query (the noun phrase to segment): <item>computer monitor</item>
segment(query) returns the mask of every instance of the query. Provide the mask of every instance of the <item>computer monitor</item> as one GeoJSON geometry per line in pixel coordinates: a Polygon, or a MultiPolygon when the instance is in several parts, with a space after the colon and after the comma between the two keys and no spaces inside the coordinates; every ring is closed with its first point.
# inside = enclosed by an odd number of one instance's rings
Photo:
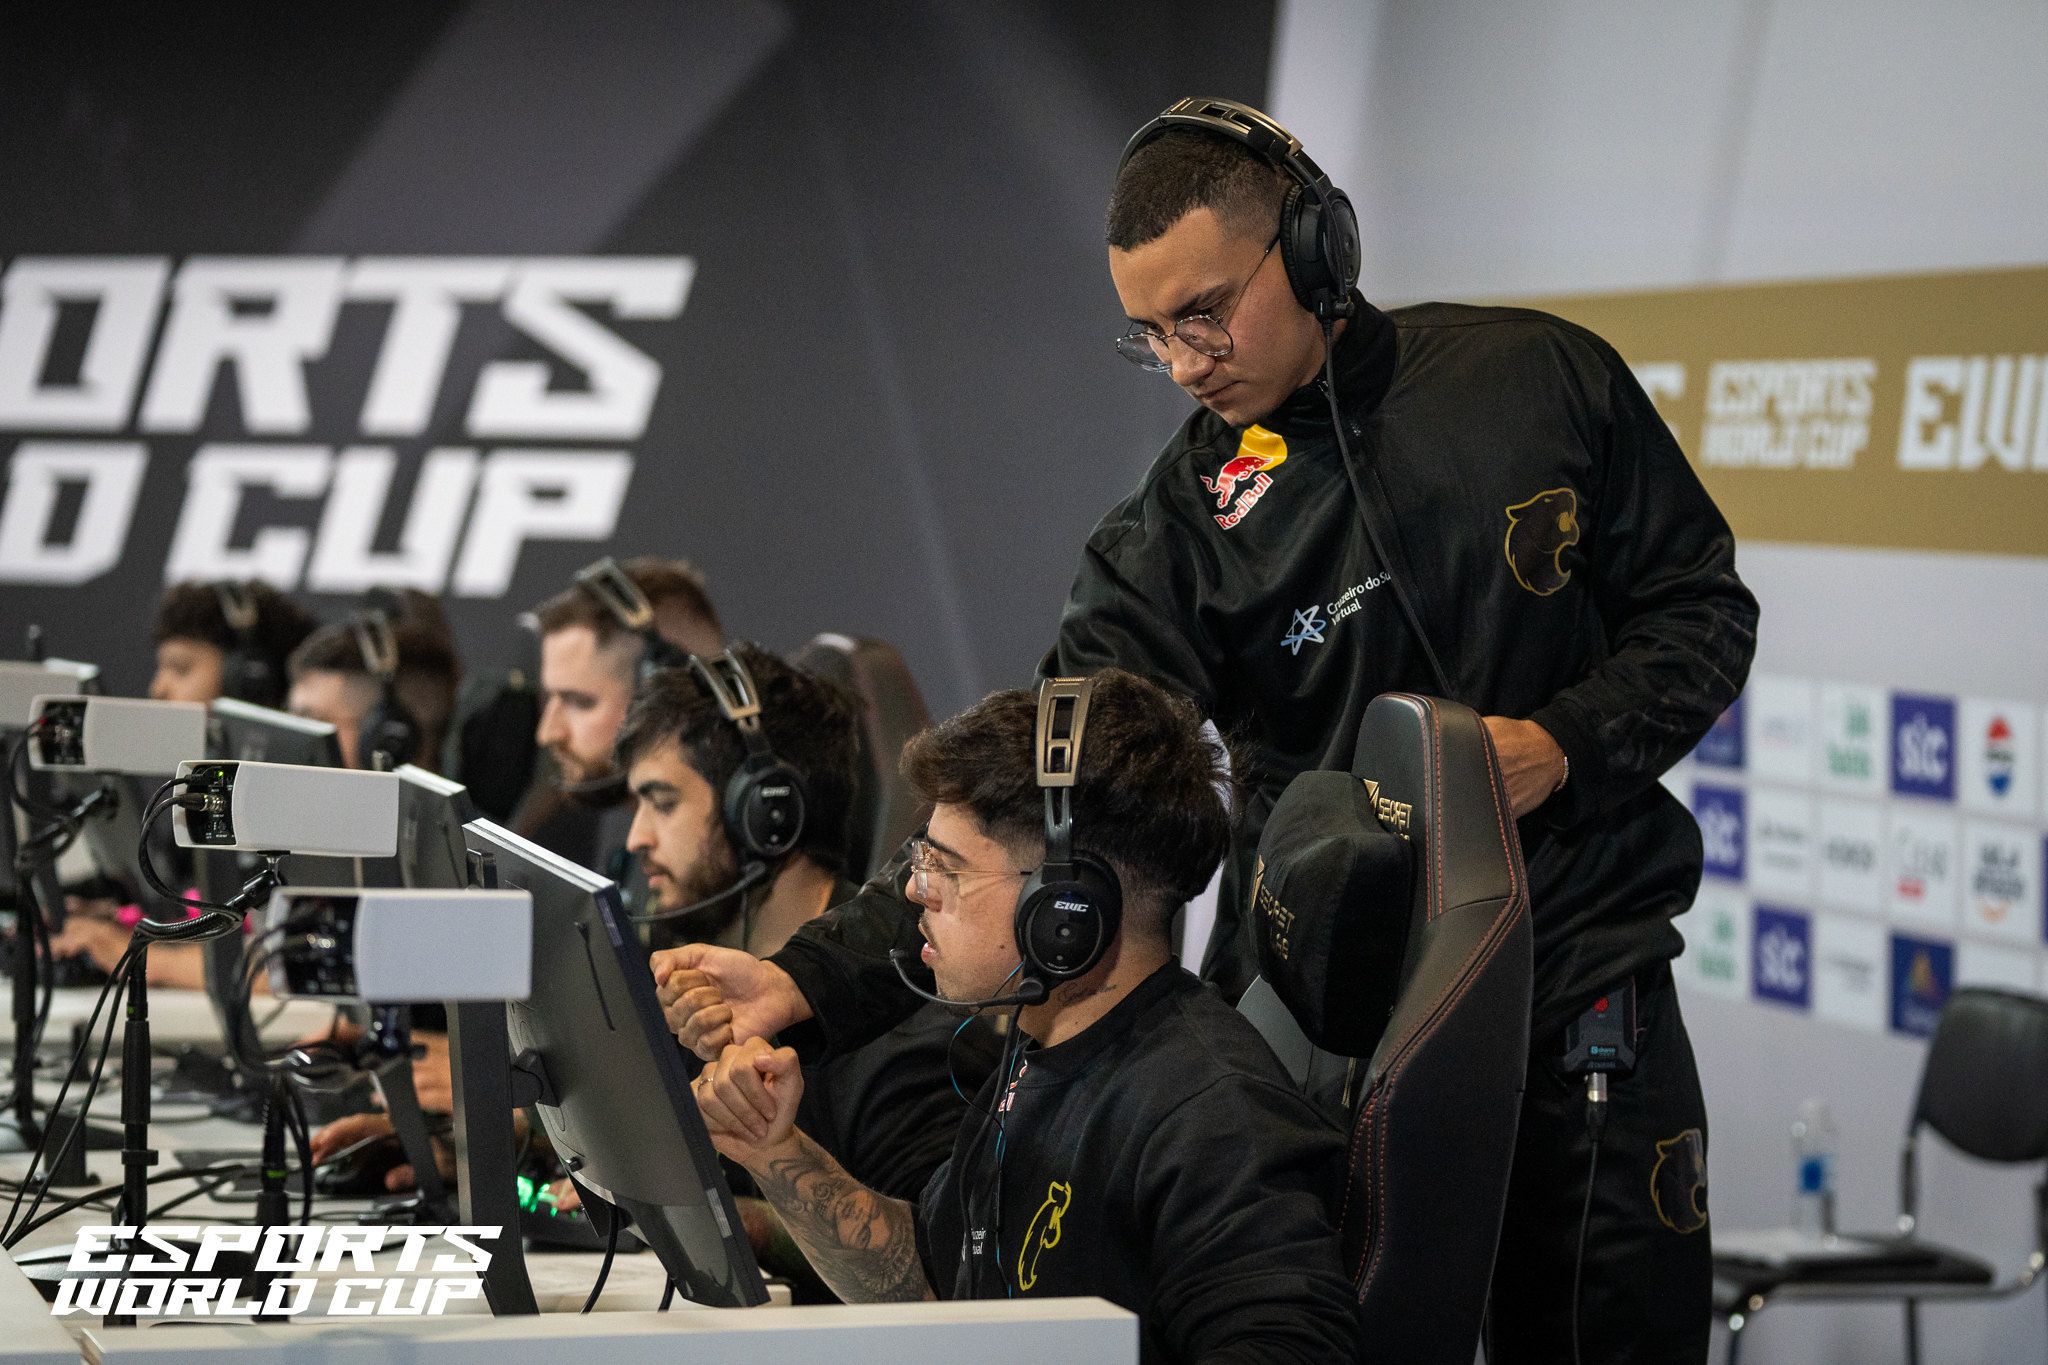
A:
{"type": "Polygon", "coordinates": [[[535,974],[530,998],[506,1005],[510,1045],[515,1059],[531,1049],[553,1100],[536,1107],[557,1154],[574,1169],[577,1180],[627,1215],[629,1228],[654,1249],[682,1294],[710,1306],[750,1306],[767,1301],[764,1283],[690,1090],[685,1055],[663,1020],[645,950],[624,916],[616,885],[486,820],[477,820],[465,830],[468,850],[488,857],[497,885],[527,889],[533,897],[535,974]]]}
{"type": "Polygon", "coordinates": [[[397,863],[402,883],[406,888],[463,889],[470,884],[464,826],[482,817],[464,785],[409,764],[396,769],[400,784],[397,863]]]}

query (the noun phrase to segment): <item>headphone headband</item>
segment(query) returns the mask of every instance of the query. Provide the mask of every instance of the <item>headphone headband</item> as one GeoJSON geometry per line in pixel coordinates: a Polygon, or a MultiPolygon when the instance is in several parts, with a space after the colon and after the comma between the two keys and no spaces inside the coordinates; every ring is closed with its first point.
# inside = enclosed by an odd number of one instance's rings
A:
{"type": "Polygon", "coordinates": [[[687,655],[687,664],[699,682],[710,695],[724,718],[737,729],[750,755],[773,757],[761,724],[761,707],[758,690],[749,672],[731,648],[714,656],[687,655]]]}
{"type": "Polygon", "coordinates": [[[1085,974],[1102,959],[1120,926],[1121,890],[1114,870],[1104,859],[1074,849],[1072,796],[1078,776],[1093,678],[1051,678],[1040,681],[1034,740],[1036,781],[1045,796],[1046,857],[1019,892],[1013,932],[1023,961],[1024,988],[1038,990],[1085,974]]]}
{"type": "Polygon", "coordinates": [[[1350,294],[1360,268],[1360,241],[1356,216],[1348,198],[1303,150],[1300,140],[1267,114],[1242,103],[1218,98],[1188,97],[1174,103],[1130,137],[1119,162],[1118,173],[1141,148],[1173,129],[1194,129],[1235,142],[1297,181],[1282,203],[1279,232],[1283,264],[1297,301],[1326,325],[1351,315],[1355,308],[1350,294]]]}
{"type": "Polygon", "coordinates": [[[606,556],[579,570],[574,579],[575,584],[589,592],[627,630],[638,635],[644,645],[637,677],[640,682],[661,668],[682,666],[689,655],[660,634],[653,605],[639,586],[613,557],[606,556]]]}

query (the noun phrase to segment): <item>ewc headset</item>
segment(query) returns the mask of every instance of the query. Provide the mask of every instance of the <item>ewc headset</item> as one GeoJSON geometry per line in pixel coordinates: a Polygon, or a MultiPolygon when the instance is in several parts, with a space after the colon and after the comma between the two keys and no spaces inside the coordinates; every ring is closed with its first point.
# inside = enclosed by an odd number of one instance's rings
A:
{"type": "Polygon", "coordinates": [[[370,609],[354,612],[348,621],[366,671],[378,686],[378,697],[361,721],[358,733],[358,756],[364,767],[379,771],[390,771],[417,758],[422,738],[421,727],[397,692],[398,648],[390,618],[383,611],[370,609]]]}
{"type": "Polygon", "coordinates": [[[1301,142],[1270,117],[1249,106],[1229,100],[1191,97],[1178,100],[1129,139],[1118,166],[1118,173],[1139,149],[1174,128],[1194,128],[1238,142],[1295,180],[1281,206],[1279,237],[1283,266],[1294,295],[1303,308],[1325,323],[1351,316],[1355,309],[1351,294],[1362,263],[1357,217],[1349,199],[1303,151],[1301,142]]]}
{"type": "Polygon", "coordinates": [[[222,660],[221,683],[223,695],[231,699],[274,708],[282,702],[284,693],[278,670],[261,648],[256,633],[260,618],[258,605],[249,584],[225,579],[211,585],[233,643],[222,660]]]}
{"type": "MultiPolygon", "coordinates": [[[[1360,270],[1362,252],[1356,214],[1348,198],[1306,154],[1299,139],[1260,110],[1226,99],[1189,97],[1179,100],[1132,135],[1119,162],[1118,173],[1140,148],[1177,127],[1200,130],[1240,144],[1294,180],[1280,207],[1279,239],[1284,269],[1296,301],[1320,322],[1324,336],[1324,387],[1335,435],[1371,547],[1384,569],[1394,569],[1372,515],[1375,509],[1353,455],[1336,394],[1334,324],[1357,313],[1352,293],[1360,270]]],[[[1454,691],[1405,585],[1405,573],[1393,573],[1390,582],[1397,604],[1420,645],[1440,695],[1455,699],[1454,691]]]]}
{"type": "Polygon", "coordinates": [[[953,1001],[923,990],[907,976],[908,949],[891,949],[892,962],[905,985],[920,997],[956,1008],[976,1009],[1042,1003],[1056,984],[1083,976],[1100,962],[1120,930],[1122,902],[1120,879],[1104,858],[1075,848],[1072,794],[1078,772],[1093,678],[1050,678],[1039,683],[1034,746],[1037,784],[1044,793],[1046,855],[1019,891],[1012,929],[1021,960],[1016,992],[980,1000],[953,1001]]]}

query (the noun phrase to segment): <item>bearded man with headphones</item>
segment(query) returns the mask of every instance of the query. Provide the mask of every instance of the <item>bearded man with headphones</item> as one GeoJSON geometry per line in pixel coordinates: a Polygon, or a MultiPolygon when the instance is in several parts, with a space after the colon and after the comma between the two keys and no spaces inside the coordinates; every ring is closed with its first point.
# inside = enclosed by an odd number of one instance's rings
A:
{"type": "Polygon", "coordinates": [[[726,1047],[693,1086],[719,1151],[745,1167],[826,1282],[848,1302],[1099,1295],[1139,1313],[1144,1359],[1330,1363],[1358,1358],[1357,1315],[1339,1260],[1328,1196],[1340,1186],[1343,1152],[1335,1129],[1289,1081],[1253,1027],[1173,959],[1171,917],[1210,878],[1228,842],[1222,756],[1190,704],[1133,675],[1110,669],[1090,679],[1051,679],[1034,691],[1000,692],[909,742],[902,768],[934,814],[913,849],[909,891],[922,912],[921,958],[937,990],[911,989],[960,1011],[1012,1010],[1009,1044],[990,1079],[972,1096],[951,1155],[912,1204],[859,1183],[798,1122],[808,1083],[795,1051],[757,1037],[726,1047]]]}
{"type": "MultiPolygon", "coordinates": [[[[1738,696],[1754,653],[1758,606],[1736,573],[1733,535],[1624,360],[1596,335],[1532,310],[1427,304],[1382,313],[1358,293],[1359,235],[1351,205],[1286,130],[1256,110],[1226,100],[1183,99],[1136,132],[1119,163],[1108,211],[1109,271],[1127,319],[1115,349],[1136,366],[1168,377],[1198,403],[1136,489],[1090,535],[1045,671],[1074,674],[1117,665],[1168,683],[1245,746],[1250,783],[1202,973],[1235,999],[1256,971],[1245,901],[1262,823],[1289,781],[1305,769],[1347,769],[1366,705],[1390,690],[1444,695],[1481,712],[1498,752],[1530,879],[1536,939],[1532,1049],[1489,1314],[1490,1360],[1705,1360],[1710,1334],[1711,1263],[1703,1198],[1675,1217],[1655,1197],[1659,1181],[1704,1191],[1707,1116],[1668,965],[1684,945],[1671,920],[1689,906],[1703,870],[1699,832],[1688,812],[1658,781],[1738,696]],[[1565,1042],[1575,1020],[1613,997],[1631,1001],[1635,1062],[1600,1103],[1565,1042]]],[[[851,1045],[892,1017],[886,954],[916,941],[895,888],[880,884],[799,933],[767,967],[703,956],[663,989],[678,1036],[702,1050],[814,1017],[834,1047],[851,1045]]]]}

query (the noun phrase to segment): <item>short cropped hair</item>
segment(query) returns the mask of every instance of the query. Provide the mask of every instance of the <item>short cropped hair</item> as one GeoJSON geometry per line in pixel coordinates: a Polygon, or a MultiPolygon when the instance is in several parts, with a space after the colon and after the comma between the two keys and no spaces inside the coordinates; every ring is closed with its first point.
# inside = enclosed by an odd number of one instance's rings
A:
{"type": "MultiPolygon", "coordinates": [[[[400,701],[427,732],[430,743],[444,732],[453,712],[462,674],[451,627],[437,597],[409,588],[396,594],[392,633],[397,655],[395,686],[400,701]]],[[[348,620],[323,625],[306,638],[289,658],[289,677],[295,682],[307,671],[329,671],[367,680],[372,676],[357,633],[348,620]]]]}
{"type": "MultiPolygon", "coordinates": [[[[1227,848],[1231,824],[1223,793],[1230,781],[1225,749],[1203,730],[1202,717],[1189,702],[1142,678],[1117,668],[1095,674],[1072,799],[1075,847],[1106,859],[1117,872],[1127,897],[1150,897],[1169,913],[1205,889],[1227,848]]],[[[1036,778],[1037,692],[1019,689],[993,693],[966,711],[910,739],[902,754],[901,769],[922,800],[968,808],[987,835],[1019,851],[1043,848],[1046,804],[1036,778]]]]}
{"type": "MultiPolygon", "coordinates": [[[[170,639],[186,639],[212,645],[224,654],[232,653],[241,642],[228,621],[215,583],[194,580],[172,584],[159,599],[152,627],[152,645],[161,645],[170,639]]],[[[290,653],[318,626],[315,618],[290,598],[267,583],[256,581],[240,585],[255,608],[256,620],[248,642],[250,651],[270,664],[274,676],[283,676],[290,653]]]]}
{"type": "MultiPolygon", "coordinates": [[[[733,650],[753,680],[761,706],[761,728],[776,756],[797,772],[805,787],[805,824],[796,850],[834,874],[847,869],[857,756],[858,701],[841,687],[788,663],[760,646],[742,642],[733,650]]],[[[616,741],[616,762],[622,772],[662,742],[677,742],[683,760],[720,795],[747,755],[744,742],[690,667],[660,669],[638,690],[616,741]]]]}
{"type": "Polygon", "coordinates": [[[1195,208],[1210,208],[1235,232],[1264,239],[1278,230],[1280,208],[1291,182],[1285,173],[1233,139],[1196,129],[1175,127],[1142,146],[1118,172],[1107,210],[1107,237],[1109,246],[1126,252],[1160,237],[1195,208]]]}
{"type": "MultiPolygon", "coordinates": [[[[685,560],[640,555],[620,562],[621,571],[636,585],[654,610],[658,631],[672,642],[687,648],[682,637],[693,630],[722,639],[723,628],[701,572],[685,560]]],[[[629,634],[614,613],[591,590],[578,583],[542,602],[532,613],[539,635],[546,636],[579,625],[592,631],[600,649],[629,634]]]]}

